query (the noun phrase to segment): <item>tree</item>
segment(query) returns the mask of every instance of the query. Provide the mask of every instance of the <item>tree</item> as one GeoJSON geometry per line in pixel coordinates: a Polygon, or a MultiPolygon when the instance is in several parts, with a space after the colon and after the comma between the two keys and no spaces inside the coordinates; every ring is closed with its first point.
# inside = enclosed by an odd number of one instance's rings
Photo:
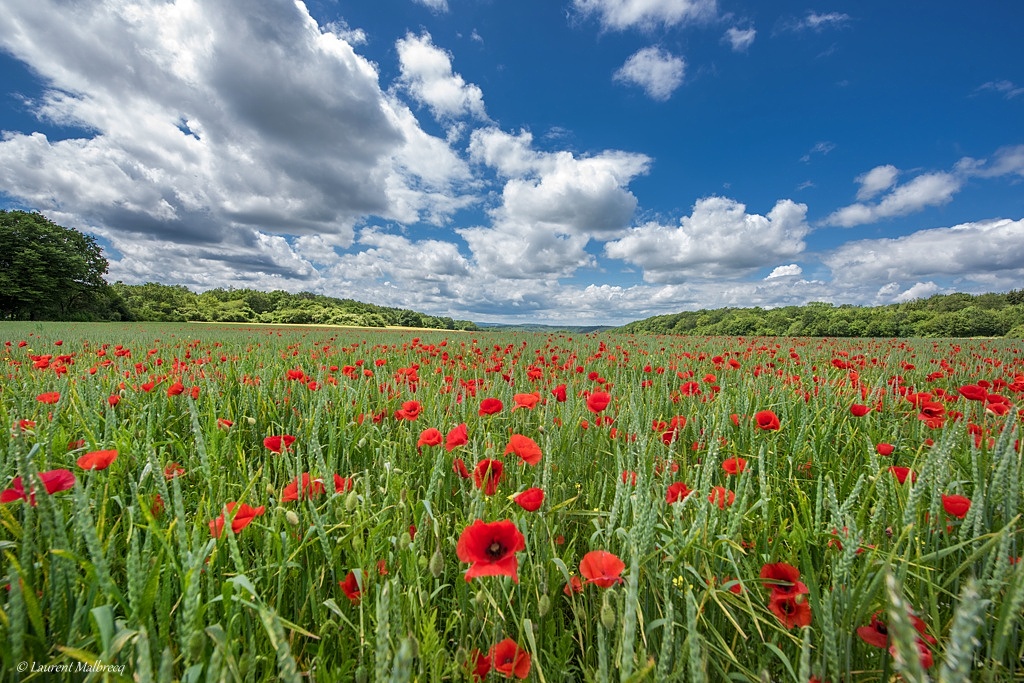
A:
{"type": "Polygon", "coordinates": [[[108,286],[103,278],[109,265],[94,237],[55,224],[40,213],[2,210],[0,214],[0,293],[0,319],[66,319],[80,316],[106,297],[108,286]]]}

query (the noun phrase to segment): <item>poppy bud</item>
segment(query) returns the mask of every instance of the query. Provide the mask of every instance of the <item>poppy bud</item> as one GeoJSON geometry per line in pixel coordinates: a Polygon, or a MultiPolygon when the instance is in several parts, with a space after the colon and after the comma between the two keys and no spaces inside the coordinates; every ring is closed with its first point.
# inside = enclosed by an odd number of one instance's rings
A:
{"type": "Polygon", "coordinates": [[[540,617],[544,617],[550,610],[551,604],[550,599],[547,594],[543,594],[540,598],[538,604],[538,613],[540,617]]]}
{"type": "Polygon", "coordinates": [[[299,522],[299,517],[293,510],[289,510],[285,513],[285,517],[288,523],[293,526],[298,526],[299,522]]]}
{"type": "Polygon", "coordinates": [[[435,551],[430,560],[429,569],[434,578],[439,578],[443,575],[444,569],[444,558],[439,547],[435,551]]]}
{"type": "Polygon", "coordinates": [[[276,490],[272,484],[268,483],[265,489],[268,496],[274,496],[276,492],[276,490]]]}
{"type": "Polygon", "coordinates": [[[610,601],[610,593],[605,593],[600,612],[600,620],[605,629],[611,631],[615,626],[616,618],[615,611],[610,601]]]}
{"type": "Polygon", "coordinates": [[[356,683],[367,683],[368,679],[368,674],[367,669],[365,665],[361,665],[356,669],[354,679],[356,683]]]}
{"type": "Polygon", "coordinates": [[[403,532],[399,539],[399,545],[400,549],[405,550],[410,546],[412,542],[412,538],[409,532],[405,531],[407,532],[403,532]]]}
{"type": "Polygon", "coordinates": [[[360,553],[363,549],[364,545],[362,535],[357,533],[353,535],[351,543],[353,549],[356,553],[360,553]]]}
{"type": "Polygon", "coordinates": [[[246,417],[246,419],[247,423],[251,426],[256,424],[256,419],[252,417],[246,417]]]}
{"type": "Polygon", "coordinates": [[[354,489],[352,489],[347,496],[345,500],[345,505],[346,511],[350,512],[350,513],[354,511],[358,505],[358,497],[354,489]]]}
{"type": "Polygon", "coordinates": [[[189,640],[189,647],[190,655],[193,660],[201,660],[205,642],[204,633],[202,632],[197,632],[192,634],[189,640]]]}

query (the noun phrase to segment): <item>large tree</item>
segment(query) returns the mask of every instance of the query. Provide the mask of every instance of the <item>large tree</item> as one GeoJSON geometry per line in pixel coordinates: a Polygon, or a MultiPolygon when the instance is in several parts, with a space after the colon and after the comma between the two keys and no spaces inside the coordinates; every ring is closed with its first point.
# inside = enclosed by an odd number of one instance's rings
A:
{"type": "Polygon", "coordinates": [[[67,319],[79,316],[79,312],[90,308],[107,295],[108,286],[102,276],[107,272],[108,263],[95,239],[78,231],[60,226],[39,213],[0,210],[0,319],[67,319]]]}

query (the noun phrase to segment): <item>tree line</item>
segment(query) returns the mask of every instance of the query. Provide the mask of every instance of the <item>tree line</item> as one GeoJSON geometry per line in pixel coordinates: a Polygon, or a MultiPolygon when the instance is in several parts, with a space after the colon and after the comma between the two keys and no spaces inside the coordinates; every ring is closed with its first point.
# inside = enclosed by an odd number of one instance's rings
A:
{"type": "Polygon", "coordinates": [[[630,323],[619,329],[624,332],[708,336],[783,336],[904,338],[909,337],[1024,337],[1024,289],[1009,292],[974,295],[962,293],[936,295],[903,303],[869,307],[846,304],[837,306],[823,302],[769,309],[759,308],[735,308],[705,309],[651,317],[630,323]]]}

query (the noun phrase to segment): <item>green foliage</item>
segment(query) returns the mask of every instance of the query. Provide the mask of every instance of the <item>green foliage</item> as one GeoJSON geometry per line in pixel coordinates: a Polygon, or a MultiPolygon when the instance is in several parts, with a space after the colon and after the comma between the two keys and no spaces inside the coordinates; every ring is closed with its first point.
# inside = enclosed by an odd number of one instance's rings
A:
{"type": "Polygon", "coordinates": [[[94,237],[57,225],[39,213],[2,210],[0,214],[0,280],[0,319],[57,320],[95,320],[124,318],[127,312],[110,290],[103,278],[109,265],[94,237]]]}
{"type": "Polygon", "coordinates": [[[990,293],[975,295],[960,293],[933,296],[927,299],[875,307],[863,307],[846,304],[837,307],[825,302],[812,302],[804,306],[791,306],[767,310],[760,308],[741,309],[731,308],[692,311],[653,317],[633,322],[619,328],[622,332],[710,336],[797,336],[890,338],[903,337],[1019,337],[1024,324],[1024,292],[1016,290],[1004,294],[990,293]]]}

